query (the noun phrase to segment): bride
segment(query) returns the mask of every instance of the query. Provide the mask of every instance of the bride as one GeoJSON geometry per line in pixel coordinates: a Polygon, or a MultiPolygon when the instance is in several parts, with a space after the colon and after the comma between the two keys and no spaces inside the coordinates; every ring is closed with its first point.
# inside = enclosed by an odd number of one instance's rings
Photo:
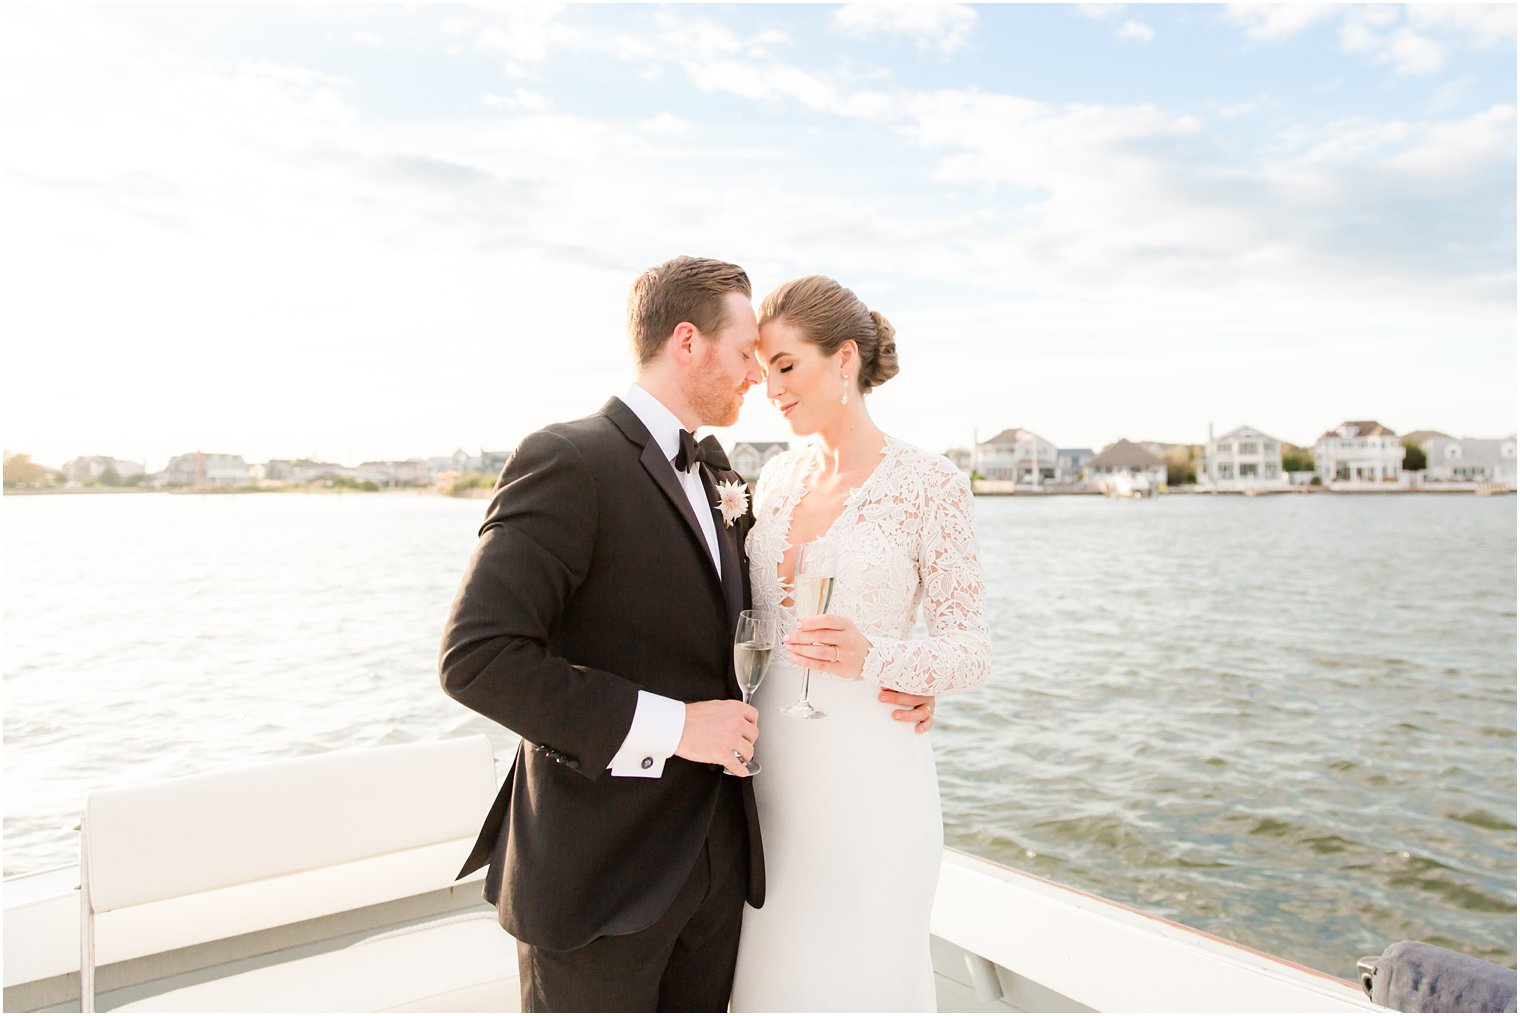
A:
{"type": "Polygon", "coordinates": [[[767,376],[767,394],[797,435],[816,435],[816,444],[780,455],[764,467],[755,492],[756,522],[748,540],[754,606],[774,613],[786,638],[753,702],[762,716],[755,787],[766,857],[767,899],[762,909],[745,908],[732,998],[732,1011],[934,1011],[936,1003],[929,949],[929,921],[941,857],[943,834],[932,746],[904,724],[882,722],[891,690],[931,696],[975,688],[985,680],[991,664],[967,478],[949,461],[887,436],[872,422],[862,396],[899,372],[892,325],[832,279],[810,275],[780,286],[761,304],[759,357],[767,376]],[[826,537],[838,560],[829,614],[799,618],[790,597],[799,547],[826,537]],[[800,696],[803,666],[814,672],[808,698],[827,718],[803,720],[777,714],[800,696]],[[927,637],[911,638],[920,603],[924,607],[927,637]]]}

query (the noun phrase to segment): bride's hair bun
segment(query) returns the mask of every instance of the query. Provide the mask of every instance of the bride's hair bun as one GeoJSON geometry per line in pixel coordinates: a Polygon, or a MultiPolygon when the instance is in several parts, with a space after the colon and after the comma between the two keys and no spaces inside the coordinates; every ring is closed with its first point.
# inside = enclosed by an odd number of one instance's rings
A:
{"type": "Polygon", "coordinates": [[[868,392],[896,375],[899,370],[894,328],[882,314],[871,310],[851,291],[832,279],[821,275],[810,275],[781,284],[761,302],[759,322],[762,326],[770,321],[780,319],[796,328],[826,356],[832,356],[848,340],[854,340],[860,353],[860,363],[854,374],[859,391],[868,392]]]}
{"type": "Polygon", "coordinates": [[[873,310],[869,313],[875,329],[874,355],[867,358],[863,347],[861,378],[864,389],[868,390],[876,387],[895,376],[899,370],[898,356],[894,339],[895,329],[880,312],[873,310]]]}

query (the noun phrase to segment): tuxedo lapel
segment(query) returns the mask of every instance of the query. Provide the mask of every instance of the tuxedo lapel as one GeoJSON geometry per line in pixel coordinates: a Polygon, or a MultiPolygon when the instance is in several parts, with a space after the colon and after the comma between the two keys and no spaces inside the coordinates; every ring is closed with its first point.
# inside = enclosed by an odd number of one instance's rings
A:
{"type": "Polygon", "coordinates": [[[711,557],[706,540],[686,493],[681,487],[671,464],[664,456],[657,443],[652,440],[645,447],[640,457],[642,465],[680,514],[693,538],[697,541],[704,559],[711,565],[711,557]]]}
{"type": "Polygon", "coordinates": [[[699,470],[707,500],[713,514],[720,554],[723,589],[731,626],[737,629],[738,617],[743,608],[743,586],[742,567],[735,527],[724,522],[721,512],[717,507],[718,501],[714,479],[709,469],[703,465],[699,470]]]}
{"type": "MultiPolygon", "coordinates": [[[[683,520],[687,530],[695,541],[708,575],[716,589],[720,582],[706,539],[686,494],[678,481],[673,467],[637,416],[620,399],[612,398],[604,405],[602,412],[615,423],[632,442],[642,446],[639,462],[683,520]]],[[[720,531],[719,538],[720,548],[725,544],[720,531]]],[[[725,603],[728,597],[724,589],[725,603]]]]}

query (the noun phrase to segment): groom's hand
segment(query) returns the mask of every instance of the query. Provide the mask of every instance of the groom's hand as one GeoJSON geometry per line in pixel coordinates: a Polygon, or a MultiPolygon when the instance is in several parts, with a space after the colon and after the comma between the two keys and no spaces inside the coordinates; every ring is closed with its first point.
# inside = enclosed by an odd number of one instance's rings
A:
{"type": "Polygon", "coordinates": [[[932,727],[935,704],[935,697],[915,695],[890,689],[884,689],[878,694],[879,701],[907,707],[893,711],[892,718],[897,721],[912,723],[916,733],[922,734],[932,727]]]}
{"type": "Polygon", "coordinates": [[[686,704],[684,725],[675,755],[691,761],[722,765],[730,774],[742,777],[749,775],[743,765],[754,755],[754,744],[758,736],[758,712],[754,707],[737,700],[710,700],[686,704]]]}

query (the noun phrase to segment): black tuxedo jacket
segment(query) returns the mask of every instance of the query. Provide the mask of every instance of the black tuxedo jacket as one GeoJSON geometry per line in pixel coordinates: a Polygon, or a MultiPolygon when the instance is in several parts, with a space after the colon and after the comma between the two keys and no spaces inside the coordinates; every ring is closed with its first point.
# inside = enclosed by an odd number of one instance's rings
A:
{"type": "MultiPolygon", "coordinates": [[[[670,757],[660,778],[612,777],[606,768],[630,729],[639,689],[687,702],[740,697],[732,662],[732,637],[749,592],[742,540],[752,514],[729,527],[714,509],[723,574],[721,583],[696,518],[668,460],[633,411],[615,397],[591,417],[545,428],[527,437],[506,463],[447,623],[440,658],[441,683],[451,697],[522,735],[522,743],[461,876],[490,861],[485,891],[506,930],[525,943],[553,950],[575,949],[600,936],[632,933],[651,925],[670,905],[699,854],[724,780],[737,780],[718,767],[670,757]]],[[[753,790],[746,778],[739,783],[748,827],[748,901],[758,907],[764,896],[763,865],[753,790]]],[[[700,466],[710,497],[713,478],[700,466]]]]}

